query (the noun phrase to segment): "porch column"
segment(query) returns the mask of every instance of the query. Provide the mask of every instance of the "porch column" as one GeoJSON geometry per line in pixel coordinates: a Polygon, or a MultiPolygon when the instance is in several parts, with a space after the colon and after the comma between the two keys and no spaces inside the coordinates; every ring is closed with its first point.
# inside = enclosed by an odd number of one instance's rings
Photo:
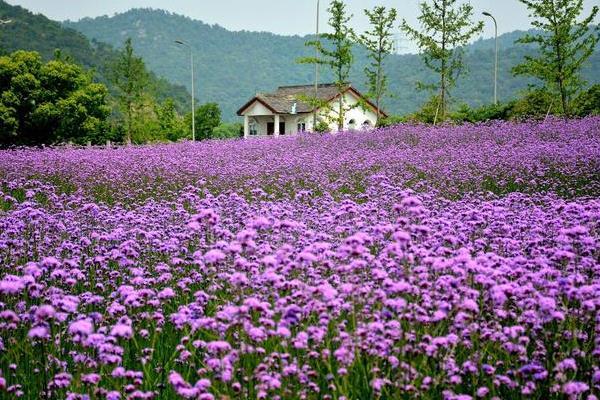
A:
{"type": "Polygon", "coordinates": [[[249,136],[249,117],[248,115],[244,115],[244,139],[247,139],[249,136]]]}
{"type": "Polygon", "coordinates": [[[280,118],[279,114],[276,114],[274,118],[274,135],[275,137],[279,136],[280,132],[279,126],[280,124],[280,118]]]}

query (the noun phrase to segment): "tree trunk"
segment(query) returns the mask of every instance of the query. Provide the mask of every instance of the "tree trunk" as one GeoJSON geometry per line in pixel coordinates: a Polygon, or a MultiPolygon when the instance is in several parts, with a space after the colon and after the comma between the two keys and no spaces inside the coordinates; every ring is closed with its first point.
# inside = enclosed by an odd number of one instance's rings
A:
{"type": "Polygon", "coordinates": [[[561,101],[563,112],[563,113],[567,118],[569,115],[568,100],[565,86],[562,78],[559,78],[559,88],[561,95],[561,101]]]}
{"type": "Polygon", "coordinates": [[[338,127],[338,131],[343,131],[344,127],[344,122],[343,103],[343,99],[344,93],[340,93],[339,106],[339,110],[338,127]]]}
{"type": "Polygon", "coordinates": [[[557,15],[557,11],[554,5],[554,2],[552,2],[553,12],[553,17],[552,24],[554,25],[555,43],[556,59],[558,72],[557,81],[560,94],[561,98],[561,104],[563,113],[565,116],[569,116],[568,104],[568,100],[567,91],[565,85],[565,79],[563,75],[564,69],[564,62],[561,45],[562,44],[559,40],[560,35],[559,32],[559,24],[557,15]]]}
{"type": "Polygon", "coordinates": [[[131,142],[132,126],[132,114],[133,116],[132,106],[133,106],[131,102],[130,101],[127,107],[127,125],[126,140],[126,144],[128,144],[131,142]]]}
{"type": "Polygon", "coordinates": [[[444,121],[445,120],[446,112],[446,81],[445,64],[445,60],[442,60],[441,86],[440,91],[440,101],[439,105],[440,113],[441,120],[444,121]]]}
{"type": "Polygon", "coordinates": [[[381,79],[382,73],[382,66],[383,54],[381,50],[383,47],[383,42],[381,36],[379,39],[379,52],[377,61],[378,65],[376,81],[376,109],[377,107],[376,114],[377,112],[376,119],[376,125],[378,127],[381,113],[380,109],[382,93],[383,92],[381,79]]]}
{"type": "Polygon", "coordinates": [[[380,110],[380,106],[382,94],[381,81],[382,68],[381,61],[381,56],[380,54],[380,59],[378,62],[378,68],[376,82],[376,126],[378,126],[381,113],[380,110]]]}
{"type": "Polygon", "coordinates": [[[440,104],[441,120],[445,122],[446,112],[446,73],[447,75],[446,68],[446,28],[446,2],[444,1],[442,5],[442,44],[441,42],[442,50],[441,70],[440,95],[440,104]]]}

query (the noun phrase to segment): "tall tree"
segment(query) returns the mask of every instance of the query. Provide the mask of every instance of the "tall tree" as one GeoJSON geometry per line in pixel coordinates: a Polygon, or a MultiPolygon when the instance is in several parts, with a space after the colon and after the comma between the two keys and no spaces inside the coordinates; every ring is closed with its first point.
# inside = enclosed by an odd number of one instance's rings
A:
{"type": "Polygon", "coordinates": [[[363,45],[369,52],[368,56],[371,62],[365,69],[365,73],[367,78],[369,89],[367,96],[374,99],[377,110],[377,122],[379,122],[382,105],[382,100],[387,91],[387,77],[383,69],[386,58],[392,52],[394,44],[393,37],[393,30],[397,17],[397,11],[393,7],[389,10],[382,6],[378,6],[371,10],[365,9],[364,12],[368,16],[372,30],[361,34],[358,38],[359,43],[363,45]]]}
{"type": "Polygon", "coordinates": [[[483,22],[472,22],[473,8],[470,4],[461,3],[457,4],[457,0],[432,0],[428,2],[419,3],[420,12],[419,19],[421,26],[421,30],[411,27],[404,19],[401,25],[402,30],[413,40],[417,43],[425,65],[439,76],[438,84],[429,84],[419,83],[419,88],[439,91],[439,115],[443,121],[446,117],[449,91],[455,84],[463,69],[463,54],[461,47],[467,45],[472,38],[483,30],[483,22]]]}
{"type": "MultiPolygon", "coordinates": [[[[352,15],[348,14],[345,2],[341,0],[332,0],[328,9],[330,15],[328,23],[333,32],[320,34],[318,40],[310,41],[305,45],[315,48],[318,56],[302,58],[300,61],[302,63],[323,65],[329,67],[333,74],[339,98],[336,119],[339,131],[343,130],[346,110],[344,103],[344,94],[348,88],[348,80],[351,68],[354,60],[352,50],[354,33],[352,29],[349,25],[352,15]]],[[[324,106],[323,102],[313,98],[308,100],[314,107],[320,107],[324,106]]]]}
{"type": "Polygon", "coordinates": [[[131,37],[125,41],[125,46],[118,59],[113,66],[112,71],[112,76],[113,82],[118,91],[118,101],[125,120],[125,139],[127,143],[131,142],[133,128],[136,111],[141,106],[150,78],[142,58],[135,56],[132,44],[131,37]]]}
{"type": "MultiPolygon", "coordinates": [[[[221,124],[221,111],[219,105],[216,103],[206,103],[197,108],[195,114],[195,121],[197,138],[200,140],[204,140],[211,139],[212,137],[213,130],[221,124]]],[[[191,119],[191,114],[187,116],[191,119]]]]}
{"type": "Polygon", "coordinates": [[[107,120],[110,114],[110,109],[107,104],[108,92],[104,85],[93,83],[91,74],[84,71],[80,66],[64,61],[54,60],[44,63],[38,52],[17,51],[9,55],[0,57],[0,145],[28,145],[53,144],[70,141],[81,144],[91,141],[100,144],[108,134],[107,120]]]}
{"type": "Polygon", "coordinates": [[[593,29],[590,26],[599,11],[598,6],[594,6],[589,16],[578,23],[579,17],[583,10],[583,0],[518,0],[526,5],[535,19],[532,23],[533,27],[543,32],[536,34],[527,34],[516,43],[531,44],[538,44],[540,53],[536,56],[525,56],[525,61],[512,70],[517,75],[527,75],[535,77],[544,82],[551,92],[559,93],[563,115],[570,115],[569,100],[582,85],[580,71],[583,64],[592,54],[600,37],[600,26],[593,29]]]}
{"type": "Polygon", "coordinates": [[[176,141],[183,137],[185,133],[185,128],[183,124],[183,119],[178,115],[174,100],[168,97],[162,104],[156,104],[154,107],[158,126],[161,136],[170,141],[176,141]]]}

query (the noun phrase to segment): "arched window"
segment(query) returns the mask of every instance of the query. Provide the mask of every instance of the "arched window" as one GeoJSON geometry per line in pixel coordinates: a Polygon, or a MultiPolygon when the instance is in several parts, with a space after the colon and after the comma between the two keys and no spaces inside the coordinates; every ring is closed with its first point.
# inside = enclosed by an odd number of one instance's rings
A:
{"type": "Polygon", "coordinates": [[[362,129],[364,130],[368,130],[371,129],[372,125],[370,121],[369,120],[365,120],[362,125],[362,129]]]}
{"type": "Polygon", "coordinates": [[[349,131],[350,130],[354,130],[356,127],[356,121],[355,119],[351,119],[348,124],[349,131]]]}

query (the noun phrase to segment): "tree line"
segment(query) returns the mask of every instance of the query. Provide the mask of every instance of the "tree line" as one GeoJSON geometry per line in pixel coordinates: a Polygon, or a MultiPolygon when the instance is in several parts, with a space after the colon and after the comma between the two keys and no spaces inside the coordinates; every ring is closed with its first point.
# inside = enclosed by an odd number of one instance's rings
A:
{"type": "MultiPolygon", "coordinates": [[[[472,5],[456,0],[427,0],[420,3],[419,26],[413,27],[405,20],[399,21],[397,10],[380,6],[364,11],[372,26],[368,31],[358,34],[349,26],[352,18],[343,0],[331,0],[328,10],[330,30],[305,44],[315,50],[315,56],[301,58],[300,62],[324,67],[333,78],[340,93],[345,90],[354,60],[353,52],[357,45],[368,52],[369,62],[364,71],[368,89],[366,95],[376,105],[379,126],[407,120],[434,123],[447,120],[466,121],[544,116],[551,113],[567,116],[585,115],[600,112],[600,85],[586,89],[580,74],[581,68],[593,52],[600,37],[598,26],[592,27],[599,8],[594,6],[589,15],[583,16],[583,0],[518,0],[529,9],[534,18],[532,25],[539,32],[523,36],[517,43],[537,46],[538,54],[526,56],[512,73],[536,78],[538,84],[529,88],[522,98],[505,104],[491,104],[475,110],[465,105],[452,93],[457,81],[467,73],[464,64],[464,46],[482,31],[483,23],[474,19],[472,5]],[[385,119],[379,118],[390,95],[389,80],[384,67],[393,49],[393,31],[398,26],[417,45],[425,66],[438,77],[435,81],[417,82],[417,89],[430,93],[429,100],[416,112],[410,115],[385,119]]],[[[95,79],[93,72],[85,69],[57,51],[53,59],[45,62],[37,52],[18,51],[0,57],[0,145],[32,145],[66,143],[102,144],[107,141],[133,143],[182,140],[191,138],[191,113],[180,112],[172,99],[159,97],[150,83],[150,73],[141,57],[136,55],[129,38],[116,58],[107,68],[104,78],[109,80],[113,93],[95,79]]],[[[196,137],[200,139],[236,137],[240,135],[241,124],[223,124],[218,104],[209,103],[200,106],[195,113],[196,137]]],[[[342,128],[347,107],[341,100],[332,111],[338,124],[342,128]]],[[[322,106],[316,98],[307,98],[315,107],[322,106]]]]}
{"type": "MultiPolygon", "coordinates": [[[[492,104],[473,110],[452,96],[452,91],[458,79],[466,74],[464,62],[464,47],[483,30],[483,21],[475,21],[472,4],[453,0],[428,0],[419,3],[419,26],[411,26],[404,18],[399,24],[400,29],[416,44],[425,66],[437,76],[436,82],[417,82],[417,89],[429,92],[430,98],[419,111],[408,116],[380,119],[385,98],[390,96],[387,77],[383,67],[387,57],[392,53],[394,42],[394,29],[397,25],[398,13],[396,9],[380,6],[364,11],[370,22],[370,30],[358,35],[348,26],[352,18],[343,0],[331,0],[328,10],[331,32],[322,34],[305,44],[315,49],[316,56],[300,58],[299,63],[316,64],[328,68],[334,76],[341,100],[333,111],[339,129],[343,129],[344,115],[349,109],[342,100],[354,58],[352,52],[354,43],[362,45],[369,53],[370,64],[364,69],[369,90],[366,95],[376,104],[379,126],[407,120],[435,123],[448,120],[475,121],[489,119],[536,117],[552,113],[569,117],[600,112],[600,85],[595,85],[586,90],[580,74],[582,66],[592,54],[600,38],[600,27],[592,25],[600,9],[594,5],[589,15],[580,19],[583,12],[583,0],[519,0],[529,11],[534,19],[532,25],[539,33],[526,35],[516,42],[520,44],[536,44],[539,50],[537,54],[525,56],[521,64],[512,69],[513,74],[534,77],[539,84],[530,86],[522,98],[505,104],[492,104]],[[452,103],[459,105],[451,110],[452,103]]],[[[309,99],[315,107],[324,105],[315,97],[309,99]]]]}
{"type": "MultiPolygon", "coordinates": [[[[160,101],[152,83],[151,74],[147,69],[143,60],[135,54],[129,38],[117,57],[108,67],[108,78],[116,94],[111,95],[106,85],[95,81],[93,71],[88,71],[57,50],[53,59],[45,62],[38,52],[20,50],[0,57],[0,146],[39,145],[70,143],[82,145],[89,144],[103,144],[107,142],[142,143],[165,141],[175,141],[191,138],[191,112],[183,114],[178,111],[174,100],[170,98],[160,101]]],[[[207,103],[198,107],[195,113],[196,139],[239,137],[242,124],[222,123],[220,107],[215,103],[207,103]]]]}

